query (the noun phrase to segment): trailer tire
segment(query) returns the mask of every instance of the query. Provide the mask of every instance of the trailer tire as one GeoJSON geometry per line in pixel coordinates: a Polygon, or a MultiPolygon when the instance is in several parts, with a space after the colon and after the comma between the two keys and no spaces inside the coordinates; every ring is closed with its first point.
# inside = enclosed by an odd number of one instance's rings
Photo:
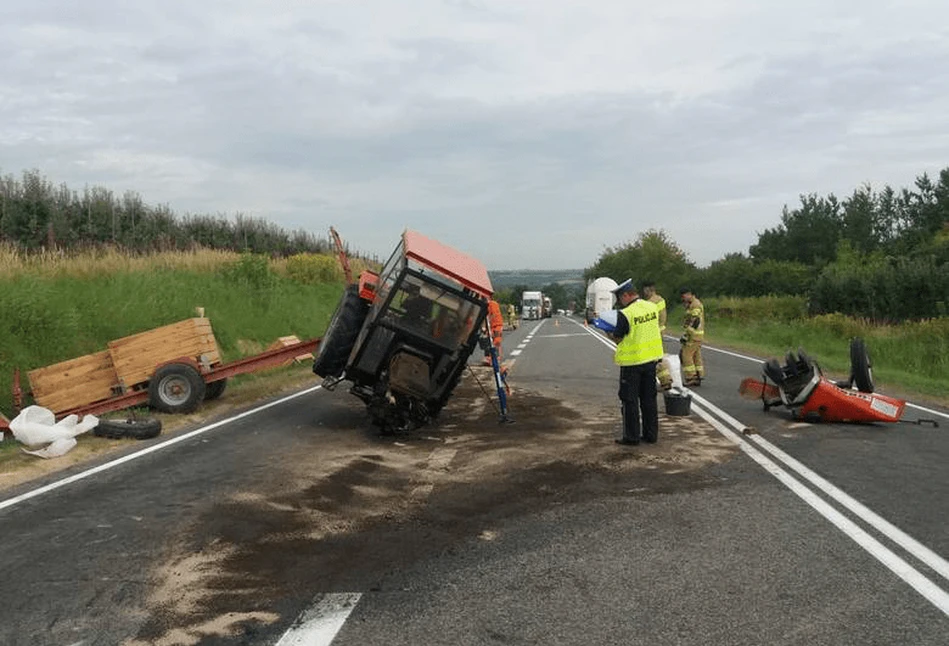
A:
{"type": "Polygon", "coordinates": [[[206,393],[205,391],[204,401],[210,401],[219,398],[225,390],[227,383],[227,378],[212,382],[206,384],[206,393]]]}
{"type": "Polygon", "coordinates": [[[156,419],[129,419],[125,420],[117,419],[101,419],[93,430],[93,435],[113,439],[133,439],[142,440],[156,437],[161,433],[162,425],[161,421],[156,419]]]}
{"type": "Polygon", "coordinates": [[[149,402],[152,407],[160,411],[168,413],[189,413],[194,411],[204,399],[206,392],[206,384],[198,371],[190,365],[178,363],[164,365],[157,370],[149,382],[149,402]]]}
{"type": "Polygon", "coordinates": [[[872,375],[872,363],[865,343],[861,337],[856,337],[851,340],[850,348],[851,368],[851,375],[852,381],[860,392],[869,393],[874,392],[874,385],[872,375]]]}
{"type": "Polygon", "coordinates": [[[313,365],[313,372],[320,377],[339,377],[345,368],[349,357],[369,310],[369,303],[359,296],[358,286],[354,284],[347,287],[320,343],[313,365]]]}

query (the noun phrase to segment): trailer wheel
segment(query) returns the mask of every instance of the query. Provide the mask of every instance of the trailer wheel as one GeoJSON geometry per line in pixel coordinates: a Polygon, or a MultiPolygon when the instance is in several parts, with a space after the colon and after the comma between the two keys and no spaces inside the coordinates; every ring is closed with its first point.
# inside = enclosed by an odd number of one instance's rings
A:
{"type": "Polygon", "coordinates": [[[169,364],[159,368],[149,382],[149,402],[151,406],[163,412],[170,413],[188,413],[193,412],[204,398],[206,393],[206,384],[198,371],[190,365],[184,364],[169,364]]]}
{"type": "Polygon", "coordinates": [[[205,402],[219,398],[225,390],[227,382],[227,378],[212,382],[206,384],[206,390],[204,398],[205,402]]]}
{"type": "Polygon", "coordinates": [[[313,372],[322,377],[338,377],[342,374],[359,332],[368,314],[369,303],[359,297],[358,286],[354,284],[347,287],[340,302],[320,343],[313,365],[313,372]]]}
{"type": "Polygon", "coordinates": [[[97,426],[93,428],[93,435],[113,439],[122,439],[126,438],[142,440],[155,437],[160,434],[162,427],[161,421],[156,419],[131,419],[123,420],[103,419],[98,422],[97,426]]]}
{"type": "Polygon", "coordinates": [[[872,377],[872,365],[870,357],[864,341],[861,337],[856,337],[851,340],[850,349],[851,369],[852,382],[856,384],[857,388],[860,392],[871,393],[874,391],[874,385],[872,377]]]}

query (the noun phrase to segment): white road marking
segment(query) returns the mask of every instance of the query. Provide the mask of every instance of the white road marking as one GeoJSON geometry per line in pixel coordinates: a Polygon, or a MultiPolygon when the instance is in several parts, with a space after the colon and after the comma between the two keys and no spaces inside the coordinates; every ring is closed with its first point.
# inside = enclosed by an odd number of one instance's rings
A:
{"type": "Polygon", "coordinates": [[[517,356],[521,354],[522,353],[522,349],[516,349],[510,352],[509,351],[509,356],[517,356]]]}
{"type": "Polygon", "coordinates": [[[445,471],[458,452],[456,448],[438,447],[431,452],[426,460],[425,468],[420,473],[419,480],[425,480],[412,489],[409,497],[416,501],[423,500],[431,494],[434,488],[434,482],[430,479],[433,472],[445,471]]]}
{"type": "Polygon", "coordinates": [[[517,349],[519,349],[523,350],[528,344],[526,342],[519,344],[517,347],[517,349]]]}
{"type": "MultiPolygon", "coordinates": [[[[776,446],[756,433],[751,439],[787,466],[820,490],[921,561],[949,581],[949,562],[862,504],[776,446]]],[[[747,426],[693,391],[693,400],[715,413],[718,417],[739,432],[747,426]]]]}
{"type": "Polygon", "coordinates": [[[320,600],[302,614],[277,642],[276,646],[329,646],[332,642],[361,598],[361,593],[331,593],[322,596],[320,600]]]}
{"type": "Polygon", "coordinates": [[[794,478],[763,454],[699,406],[693,406],[692,409],[773,476],[895,574],[907,583],[949,617],[949,594],[853,522],[807,487],[794,478]]]}
{"type": "Polygon", "coordinates": [[[581,333],[567,333],[551,334],[547,334],[543,335],[543,338],[559,338],[570,337],[585,336],[585,333],[579,332],[581,333]]]}
{"type": "MultiPolygon", "coordinates": [[[[912,587],[949,617],[949,594],[836,509],[729,428],[701,407],[705,406],[740,432],[747,426],[693,391],[693,400],[701,405],[692,409],[767,471],[835,526],[912,587]]],[[[949,562],[902,531],[771,443],[758,435],[751,438],[773,456],[807,480],[817,489],[836,501],[943,577],[949,580],[949,562]]],[[[590,332],[612,348],[616,347],[599,334],[590,332]]]]}
{"type": "Polygon", "coordinates": [[[122,457],[90,469],[8,499],[0,501],[0,510],[14,506],[25,501],[84,479],[91,476],[192,438],[222,426],[292,400],[320,389],[321,385],[317,385],[236,415],[194,430],[187,433],[122,457]]]}

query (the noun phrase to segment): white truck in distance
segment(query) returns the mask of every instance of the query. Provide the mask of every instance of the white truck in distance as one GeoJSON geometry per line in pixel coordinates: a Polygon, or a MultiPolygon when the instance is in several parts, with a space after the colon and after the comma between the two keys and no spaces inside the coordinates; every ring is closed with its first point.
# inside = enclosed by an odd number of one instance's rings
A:
{"type": "Polygon", "coordinates": [[[539,291],[524,291],[522,295],[521,308],[523,320],[536,320],[542,318],[543,314],[543,294],[539,291]]]}
{"type": "Polygon", "coordinates": [[[612,292],[618,285],[614,280],[608,277],[601,277],[594,280],[588,285],[586,295],[585,316],[588,323],[592,323],[597,314],[606,312],[613,309],[615,304],[615,296],[612,292]]]}

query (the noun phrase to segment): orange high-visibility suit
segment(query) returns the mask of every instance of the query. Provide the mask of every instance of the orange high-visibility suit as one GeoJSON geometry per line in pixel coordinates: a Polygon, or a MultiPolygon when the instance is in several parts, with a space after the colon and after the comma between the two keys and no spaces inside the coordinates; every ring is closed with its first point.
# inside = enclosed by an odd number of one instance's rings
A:
{"type": "MultiPolygon", "coordinates": [[[[499,362],[501,361],[502,353],[502,337],[504,325],[504,319],[498,302],[491,298],[488,304],[488,319],[494,346],[497,352],[499,362]]],[[[486,358],[486,363],[490,366],[490,358],[486,358]]]]}

